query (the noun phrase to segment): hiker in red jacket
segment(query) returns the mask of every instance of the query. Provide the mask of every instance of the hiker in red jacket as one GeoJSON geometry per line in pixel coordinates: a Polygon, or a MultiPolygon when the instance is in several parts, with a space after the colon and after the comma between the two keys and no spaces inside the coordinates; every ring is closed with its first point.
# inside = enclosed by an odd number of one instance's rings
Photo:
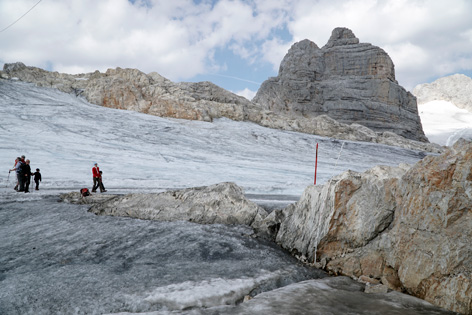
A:
{"type": "Polygon", "coordinates": [[[100,192],[105,192],[107,191],[103,188],[103,184],[102,184],[100,171],[97,163],[95,163],[93,169],[92,167],[93,179],[93,185],[92,192],[96,192],[96,190],[99,186],[100,189],[100,192]]]}

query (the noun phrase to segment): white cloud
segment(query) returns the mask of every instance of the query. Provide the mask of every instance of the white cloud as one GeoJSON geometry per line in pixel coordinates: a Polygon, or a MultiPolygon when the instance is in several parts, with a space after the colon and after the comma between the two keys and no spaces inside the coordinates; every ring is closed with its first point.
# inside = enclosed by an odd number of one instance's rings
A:
{"type": "MultiPolygon", "coordinates": [[[[133,4],[126,0],[48,0],[42,2],[17,23],[0,35],[0,62],[12,62],[21,61],[26,64],[46,68],[49,64],[54,70],[68,72],[88,72],[96,70],[105,71],[108,67],[137,68],[145,72],[156,71],[172,80],[186,80],[198,74],[213,73],[224,70],[227,75],[233,75],[230,62],[224,57],[231,53],[246,62],[249,71],[269,62],[276,72],[283,57],[294,42],[308,38],[321,47],[326,44],[334,27],[349,27],[362,42],[369,42],[384,49],[392,57],[400,84],[411,87],[440,75],[472,69],[472,23],[470,17],[472,2],[467,0],[399,0],[393,1],[367,0],[204,0],[197,4],[191,0],[162,1],[158,0],[136,0],[133,4]]],[[[17,19],[35,4],[37,0],[0,0],[0,29],[17,19]]]]}
{"type": "Polygon", "coordinates": [[[275,38],[271,40],[267,40],[262,46],[263,59],[268,62],[272,64],[275,71],[278,71],[281,62],[283,58],[287,53],[292,44],[293,43],[285,43],[279,39],[275,38]]]}

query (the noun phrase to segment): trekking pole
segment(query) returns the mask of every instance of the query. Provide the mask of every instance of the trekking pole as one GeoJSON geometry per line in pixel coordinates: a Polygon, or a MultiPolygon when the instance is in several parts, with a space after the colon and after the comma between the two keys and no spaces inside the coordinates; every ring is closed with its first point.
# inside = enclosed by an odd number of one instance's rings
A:
{"type": "Polygon", "coordinates": [[[11,171],[9,170],[7,181],[5,188],[7,188],[9,184],[9,180],[10,174],[11,171]]]}

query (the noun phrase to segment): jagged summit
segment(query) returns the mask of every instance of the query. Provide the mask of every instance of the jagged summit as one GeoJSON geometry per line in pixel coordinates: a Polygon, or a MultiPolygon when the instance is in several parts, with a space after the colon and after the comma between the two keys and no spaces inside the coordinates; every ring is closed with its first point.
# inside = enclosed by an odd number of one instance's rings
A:
{"type": "Polygon", "coordinates": [[[330,48],[336,46],[352,45],[359,44],[359,40],[350,29],[346,28],[338,27],[333,30],[330,38],[327,44],[322,48],[330,48]]]}

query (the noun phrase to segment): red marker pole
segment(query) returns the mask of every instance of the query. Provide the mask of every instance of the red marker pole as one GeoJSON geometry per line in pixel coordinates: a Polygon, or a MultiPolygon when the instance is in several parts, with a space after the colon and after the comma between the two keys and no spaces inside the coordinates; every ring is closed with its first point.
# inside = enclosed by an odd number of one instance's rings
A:
{"type": "Polygon", "coordinates": [[[316,185],[317,169],[318,152],[318,142],[316,145],[316,152],[315,167],[314,181],[314,185],[316,185]]]}

